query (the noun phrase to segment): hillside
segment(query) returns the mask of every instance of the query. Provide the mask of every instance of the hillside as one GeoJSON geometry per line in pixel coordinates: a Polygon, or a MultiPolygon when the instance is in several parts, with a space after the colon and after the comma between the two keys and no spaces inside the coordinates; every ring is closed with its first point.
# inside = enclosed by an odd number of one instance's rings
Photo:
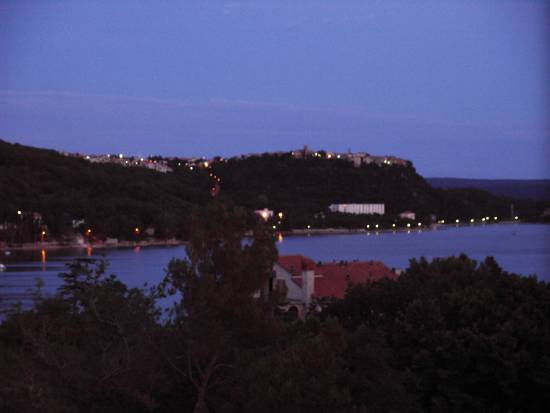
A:
{"type": "Polygon", "coordinates": [[[158,238],[187,238],[192,207],[203,206],[212,199],[213,178],[220,178],[218,198],[221,202],[244,207],[250,212],[250,226],[254,224],[253,209],[267,208],[283,213],[284,219],[272,223],[279,229],[314,227],[342,227],[355,228],[376,222],[381,228],[406,224],[398,219],[398,213],[407,210],[415,211],[418,220],[426,224],[436,219],[455,220],[479,219],[485,216],[510,218],[510,205],[514,203],[514,211],[523,218],[538,217],[548,203],[498,197],[478,189],[437,189],[418,174],[411,163],[404,165],[363,165],[357,168],[349,161],[324,156],[295,159],[289,153],[252,156],[228,159],[215,158],[205,168],[202,162],[193,168],[186,166],[185,160],[172,159],[168,162],[175,172],[161,173],[138,167],[92,163],[78,157],[68,157],[54,151],[34,148],[0,141],[0,241],[14,242],[35,241],[41,238],[42,230],[50,238],[72,237],[76,231],[96,239],[111,237],[131,240],[153,235],[158,238]],[[328,206],[332,203],[379,203],[385,203],[387,213],[382,217],[329,213],[328,206]],[[73,228],[74,220],[85,220],[79,227],[73,228]]]}
{"type": "Polygon", "coordinates": [[[438,219],[480,219],[485,216],[510,218],[510,205],[514,203],[516,212],[524,217],[540,215],[542,205],[529,201],[515,201],[509,198],[498,197],[477,189],[459,189],[445,190],[432,187],[414,168],[410,162],[407,166],[391,165],[364,165],[358,168],[348,161],[321,156],[295,160],[290,154],[265,154],[214,163],[212,169],[222,182],[222,197],[253,209],[266,207],[287,214],[287,220],[281,224],[295,228],[310,225],[318,227],[329,226],[340,226],[357,227],[375,221],[381,224],[399,223],[396,215],[406,210],[413,210],[424,223],[431,222],[434,215],[438,219]],[[353,216],[328,213],[327,206],[332,203],[355,203],[383,202],[386,206],[386,214],[383,218],[368,216],[353,216]]]}
{"type": "Polygon", "coordinates": [[[129,168],[108,164],[92,164],[82,159],[64,156],[54,151],[34,148],[0,141],[0,222],[21,224],[15,234],[10,234],[11,239],[36,240],[39,219],[35,212],[40,214],[50,236],[58,237],[72,229],[72,219],[85,219],[86,228],[91,228],[95,237],[113,236],[128,239],[135,235],[135,228],[144,229],[150,226],[156,227],[158,237],[184,236],[185,218],[193,204],[208,201],[210,182],[206,173],[179,172],[172,174],[163,174],[140,168],[129,168]],[[22,211],[22,215],[17,215],[18,210],[22,211]]]}
{"type": "Polygon", "coordinates": [[[498,196],[504,196],[513,198],[524,199],[550,200],[550,180],[506,180],[474,179],[452,178],[427,178],[427,181],[433,186],[437,188],[444,188],[448,189],[461,188],[472,188],[486,191],[498,196]]]}

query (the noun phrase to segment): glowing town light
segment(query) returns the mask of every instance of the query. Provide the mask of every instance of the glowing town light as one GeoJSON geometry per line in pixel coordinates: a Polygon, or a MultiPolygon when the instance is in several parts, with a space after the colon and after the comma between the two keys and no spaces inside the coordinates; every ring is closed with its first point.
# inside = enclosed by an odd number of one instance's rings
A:
{"type": "Polygon", "coordinates": [[[336,156],[338,160],[339,159],[340,159],[341,156],[339,154],[336,156]]]}
{"type": "Polygon", "coordinates": [[[192,165],[190,168],[191,171],[194,169],[192,165]]]}
{"type": "Polygon", "coordinates": [[[278,215],[279,219],[282,219],[283,217],[283,212],[279,212],[278,215]]]}
{"type": "Polygon", "coordinates": [[[276,225],[273,225],[272,228],[275,229],[276,229],[276,225]]]}
{"type": "Polygon", "coordinates": [[[495,216],[494,219],[495,220],[497,220],[499,218],[495,216]]]}
{"type": "Polygon", "coordinates": [[[486,220],[489,221],[490,219],[489,215],[488,217],[487,215],[486,220]]]}
{"type": "Polygon", "coordinates": [[[21,210],[17,210],[17,214],[20,215],[22,215],[22,211],[21,210]]]}
{"type": "Polygon", "coordinates": [[[444,224],[445,222],[445,220],[441,220],[441,223],[444,224]]]}
{"type": "Polygon", "coordinates": [[[417,225],[418,225],[419,228],[421,225],[422,225],[420,221],[417,225]]]}
{"type": "Polygon", "coordinates": [[[454,221],[458,224],[460,221],[461,220],[457,219],[454,221]]]}
{"type": "Polygon", "coordinates": [[[376,223],[375,228],[378,228],[380,226],[377,224],[376,223]]]}
{"type": "Polygon", "coordinates": [[[484,217],[480,220],[483,222],[485,222],[485,218],[484,217]]]}
{"type": "Polygon", "coordinates": [[[137,226],[134,230],[135,234],[139,234],[140,232],[140,230],[137,226]]]}
{"type": "Polygon", "coordinates": [[[520,217],[516,216],[515,215],[514,220],[518,220],[519,218],[520,217]]]}
{"type": "Polygon", "coordinates": [[[307,228],[310,229],[311,229],[311,225],[307,225],[307,228]]]}
{"type": "Polygon", "coordinates": [[[330,154],[327,154],[327,158],[330,159],[332,158],[332,154],[328,153],[330,154]]]}
{"type": "Polygon", "coordinates": [[[121,153],[118,155],[119,159],[123,159],[124,157],[122,153],[121,153]]]}
{"type": "Polygon", "coordinates": [[[209,164],[206,160],[203,165],[204,165],[204,167],[208,168],[209,166],[209,164]]]}
{"type": "Polygon", "coordinates": [[[88,234],[86,235],[90,235],[92,231],[91,229],[87,229],[86,233],[88,234]]]}
{"type": "Polygon", "coordinates": [[[396,226],[395,222],[393,225],[392,223],[392,227],[395,228],[396,226]]]}
{"type": "Polygon", "coordinates": [[[409,223],[407,223],[407,228],[410,228],[411,224],[409,223]]]}
{"type": "Polygon", "coordinates": [[[86,160],[90,160],[90,156],[88,154],[85,158],[86,160]]]}
{"type": "Polygon", "coordinates": [[[370,229],[370,224],[368,224],[367,227],[367,229],[370,229]]]}
{"type": "Polygon", "coordinates": [[[42,236],[45,236],[46,235],[46,231],[44,229],[41,233],[42,236]]]}
{"type": "MultiPolygon", "coordinates": [[[[141,156],[140,161],[143,162],[144,160],[143,156],[142,158],[141,156]]],[[[179,164],[178,163],[178,165],[179,165],[179,164]]]]}
{"type": "Polygon", "coordinates": [[[475,220],[472,218],[471,220],[470,218],[470,223],[474,223],[475,220]]]}

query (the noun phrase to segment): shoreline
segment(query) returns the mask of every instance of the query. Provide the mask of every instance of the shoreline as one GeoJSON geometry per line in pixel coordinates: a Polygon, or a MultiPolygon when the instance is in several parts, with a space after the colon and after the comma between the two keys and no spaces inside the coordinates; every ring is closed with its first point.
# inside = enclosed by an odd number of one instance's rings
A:
{"type": "Polygon", "coordinates": [[[128,248],[157,246],[176,246],[184,244],[186,242],[172,238],[167,240],[161,240],[125,241],[120,241],[116,243],[107,243],[103,242],[89,243],[81,243],[59,242],[55,241],[17,244],[13,245],[0,245],[0,251],[24,251],[45,250],[68,249],[86,249],[90,248],[95,249],[107,249],[128,248]]]}
{"type": "MultiPolygon", "coordinates": [[[[185,244],[186,241],[173,238],[166,240],[155,239],[138,241],[120,241],[116,243],[97,242],[95,243],[81,243],[59,242],[55,241],[47,242],[27,243],[10,245],[4,244],[0,244],[0,251],[23,251],[44,250],[67,249],[107,249],[128,248],[158,246],[176,246],[185,244]]],[[[404,227],[371,229],[361,228],[345,229],[347,228],[318,228],[285,230],[275,232],[285,236],[331,235],[382,233],[398,233],[410,231],[446,229],[450,228],[480,226],[489,225],[516,224],[527,223],[529,222],[509,220],[496,223],[471,223],[467,222],[463,223],[435,224],[419,226],[404,227]]],[[[247,236],[251,235],[251,232],[246,232],[247,236]]]]}
{"type": "Polygon", "coordinates": [[[342,228],[322,228],[300,229],[295,229],[279,232],[284,236],[291,236],[296,235],[300,236],[305,235],[332,235],[355,234],[380,233],[392,233],[425,230],[431,230],[478,226],[528,223],[528,222],[512,220],[507,220],[494,223],[471,223],[467,222],[458,224],[454,223],[444,224],[434,224],[418,226],[405,227],[369,229],[363,228],[354,228],[350,229],[342,228]]]}

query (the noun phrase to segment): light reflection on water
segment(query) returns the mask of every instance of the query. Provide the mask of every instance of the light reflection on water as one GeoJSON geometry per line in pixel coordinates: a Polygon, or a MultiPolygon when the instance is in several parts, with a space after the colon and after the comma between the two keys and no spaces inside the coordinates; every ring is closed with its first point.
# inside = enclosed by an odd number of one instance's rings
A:
{"type": "MultiPolygon", "coordinates": [[[[456,255],[463,252],[478,261],[491,254],[505,270],[526,275],[537,274],[540,279],[550,281],[550,226],[530,224],[503,224],[487,226],[448,227],[436,230],[422,229],[389,232],[371,231],[356,234],[304,235],[299,236],[275,235],[280,254],[303,254],[317,261],[348,260],[379,260],[391,267],[406,268],[410,258],[423,256],[430,258],[456,255]]],[[[172,257],[181,258],[185,256],[184,246],[164,246],[105,250],[89,248],[29,251],[14,251],[8,256],[0,253],[0,261],[7,266],[7,271],[0,273],[0,295],[7,303],[27,298],[36,284],[36,278],[41,277],[44,283],[43,293],[53,294],[61,282],[58,274],[66,270],[65,264],[76,258],[106,258],[109,263],[107,274],[115,274],[130,287],[158,284],[164,276],[166,266],[172,257]]]]}

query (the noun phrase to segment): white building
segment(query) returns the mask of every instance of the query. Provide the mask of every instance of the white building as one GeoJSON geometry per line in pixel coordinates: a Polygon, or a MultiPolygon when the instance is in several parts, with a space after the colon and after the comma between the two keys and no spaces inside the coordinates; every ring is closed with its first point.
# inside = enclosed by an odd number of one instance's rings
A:
{"type": "Polygon", "coordinates": [[[414,212],[410,211],[407,210],[399,214],[400,219],[405,220],[412,220],[414,221],[416,216],[414,212]]]}
{"type": "Polygon", "coordinates": [[[384,215],[385,211],[385,207],[383,203],[379,203],[377,204],[331,204],[329,207],[330,211],[334,212],[352,214],[365,214],[374,215],[372,214],[384,215]]]}

